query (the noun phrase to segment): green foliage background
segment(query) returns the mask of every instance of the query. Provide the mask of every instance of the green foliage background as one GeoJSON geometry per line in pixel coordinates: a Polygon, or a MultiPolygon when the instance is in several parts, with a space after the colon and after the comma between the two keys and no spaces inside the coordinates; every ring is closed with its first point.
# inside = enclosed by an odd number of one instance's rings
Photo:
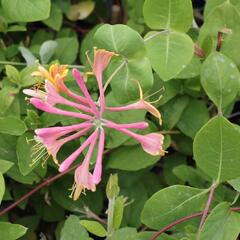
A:
{"type": "MultiPolygon", "coordinates": [[[[33,143],[27,140],[33,138],[34,129],[48,126],[72,124],[76,121],[67,117],[56,116],[38,111],[28,104],[22,90],[33,86],[37,82],[30,74],[37,69],[36,59],[46,67],[52,63],[68,64],[71,69],[74,65],[84,72],[90,69],[86,51],[91,59],[93,55],[93,47],[103,48],[118,53],[118,57],[112,60],[104,74],[104,81],[113,76],[106,97],[107,104],[114,106],[127,103],[139,99],[139,92],[134,80],[139,81],[146,96],[157,93],[150,97],[151,102],[160,99],[154,104],[162,114],[163,125],[159,126],[158,121],[143,111],[108,114],[107,118],[123,123],[146,120],[150,123],[150,131],[162,131],[165,136],[164,148],[169,152],[161,159],[147,155],[136,142],[121,134],[113,131],[107,132],[106,153],[104,157],[104,166],[103,179],[95,193],[89,192],[76,202],[69,198],[70,191],[73,181],[73,175],[69,174],[42,189],[10,211],[0,217],[0,240],[28,239],[86,240],[90,239],[139,240],[150,239],[155,232],[178,219],[203,210],[213,182],[217,186],[210,212],[202,228],[198,229],[200,219],[194,219],[176,226],[167,234],[162,234],[157,240],[236,240],[240,232],[240,215],[231,208],[239,206],[240,176],[240,132],[239,123],[240,55],[240,0],[208,0],[206,4],[193,0],[131,0],[113,1],[101,0],[91,1],[51,0],[0,0],[0,194],[1,210],[5,208],[48,178],[57,174],[57,170],[51,160],[44,166],[39,162],[31,166],[33,143]],[[111,173],[118,173],[118,189],[108,189],[107,182],[111,173]],[[114,199],[111,235],[105,223],[112,201],[114,199]]],[[[59,154],[62,160],[81,143],[78,139],[64,148],[59,154]]],[[[90,78],[87,84],[93,97],[97,98],[97,86],[95,80],[90,78]]],[[[74,91],[79,92],[70,73],[66,82],[74,91]]]]}

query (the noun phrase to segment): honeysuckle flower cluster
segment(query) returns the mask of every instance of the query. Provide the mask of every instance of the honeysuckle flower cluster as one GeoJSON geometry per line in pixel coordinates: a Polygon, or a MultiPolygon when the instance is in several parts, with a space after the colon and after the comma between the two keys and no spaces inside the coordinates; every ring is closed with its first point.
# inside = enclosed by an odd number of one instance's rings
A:
{"type": "Polygon", "coordinates": [[[121,124],[105,119],[103,115],[105,111],[126,111],[139,109],[143,109],[149,112],[161,121],[161,115],[157,109],[143,98],[143,94],[140,85],[140,100],[134,103],[128,105],[116,107],[106,106],[103,84],[103,72],[108,65],[112,57],[117,54],[107,51],[103,49],[99,49],[94,51],[94,60],[92,64],[92,73],[96,78],[99,90],[99,99],[96,103],[91,96],[86,86],[87,74],[81,75],[77,69],[73,69],[72,73],[83,95],[78,95],[72,91],[66,86],[64,81],[68,73],[67,66],[55,64],[50,67],[49,71],[39,65],[39,71],[33,73],[34,76],[42,76],[45,80],[44,85],[44,89],[24,89],[25,94],[31,96],[30,103],[38,109],[48,113],[67,116],[80,119],[83,122],[67,126],[59,126],[37,129],[35,131],[35,139],[46,148],[49,155],[51,155],[54,161],[59,167],[60,172],[67,171],[73,163],[84,150],[89,148],[82,163],[76,168],[74,176],[75,180],[73,188],[73,200],[78,199],[82,191],[86,189],[96,191],[96,185],[100,183],[102,174],[102,163],[105,139],[105,129],[108,128],[119,131],[137,140],[141,145],[144,151],[152,155],[164,155],[163,144],[164,136],[159,133],[153,133],[141,135],[132,131],[131,129],[144,129],[148,127],[148,122],[138,122],[121,124]],[[60,164],[57,157],[58,152],[62,146],[68,142],[86,135],[88,136],[84,142],[63,161],[60,164]],[[97,147],[97,155],[94,170],[90,173],[90,160],[95,147],[97,147]],[[69,106],[76,109],[78,111],[65,110],[61,109],[57,104],[69,106]]]}

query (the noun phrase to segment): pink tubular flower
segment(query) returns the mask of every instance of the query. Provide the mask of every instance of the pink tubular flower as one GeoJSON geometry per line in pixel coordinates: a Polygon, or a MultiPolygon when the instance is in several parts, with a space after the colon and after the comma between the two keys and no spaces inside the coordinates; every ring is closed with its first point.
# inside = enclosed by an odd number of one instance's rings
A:
{"type": "Polygon", "coordinates": [[[140,94],[140,99],[138,102],[124,106],[116,107],[111,107],[105,106],[105,99],[102,78],[103,73],[115,53],[101,49],[95,51],[92,69],[93,73],[96,77],[99,90],[99,101],[95,102],[92,98],[85,84],[83,77],[77,69],[73,69],[73,75],[82,93],[82,97],[68,89],[64,83],[65,73],[68,71],[63,67],[57,66],[50,68],[52,72],[48,75],[47,70],[39,69],[44,72],[45,82],[45,91],[41,90],[33,90],[27,89],[23,92],[32,97],[29,102],[37,108],[49,113],[68,116],[79,119],[84,122],[68,126],[49,127],[35,130],[36,138],[38,142],[46,147],[49,155],[52,155],[54,162],[59,165],[59,172],[66,172],[80,154],[88,147],[88,150],[84,160],[75,170],[75,183],[73,187],[73,199],[77,200],[84,189],[95,191],[96,185],[100,183],[102,174],[102,163],[105,139],[105,128],[115,129],[137,140],[141,145],[144,151],[152,155],[164,156],[163,144],[164,136],[159,133],[153,133],[142,135],[135,133],[130,129],[144,129],[148,127],[148,122],[140,122],[119,124],[103,118],[104,111],[121,111],[143,109],[148,111],[161,120],[161,115],[155,107],[143,99],[143,94],[139,84],[140,94]],[[62,162],[58,164],[57,154],[60,148],[68,142],[87,134],[89,135],[85,141],[72,153],[62,162]],[[92,174],[89,169],[90,161],[94,147],[98,147],[95,166],[92,174]],[[59,105],[70,106],[73,110],[62,110],[59,105]],[[67,95],[68,99],[61,95],[61,93],[67,95]],[[58,74],[59,71],[64,74],[58,74]]]}

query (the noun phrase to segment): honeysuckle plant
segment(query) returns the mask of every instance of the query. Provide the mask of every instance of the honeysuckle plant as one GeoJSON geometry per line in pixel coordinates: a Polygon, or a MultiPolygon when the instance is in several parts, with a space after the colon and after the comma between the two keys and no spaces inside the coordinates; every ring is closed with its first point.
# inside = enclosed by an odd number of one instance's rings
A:
{"type": "Polygon", "coordinates": [[[87,0],[0,0],[0,240],[28,239],[87,240],[92,239],[123,240],[238,240],[240,232],[240,133],[239,129],[240,117],[240,71],[239,45],[240,27],[240,0],[212,0],[204,1],[182,0],[129,0],[125,1],[87,0]]]}
{"type": "MultiPolygon", "coordinates": [[[[83,162],[76,168],[74,176],[73,195],[73,199],[77,200],[82,192],[86,189],[90,190],[94,192],[101,180],[102,170],[102,165],[105,137],[105,128],[109,128],[123,133],[137,140],[141,145],[144,151],[153,156],[157,155],[162,156],[165,154],[163,147],[164,136],[160,133],[151,133],[143,135],[134,132],[130,129],[144,129],[148,127],[148,122],[143,122],[124,123],[119,124],[104,118],[104,111],[126,111],[140,109],[148,111],[155,116],[161,121],[161,116],[158,110],[150,103],[143,99],[143,93],[139,84],[140,94],[140,100],[135,103],[118,107],[106,106],[103,83],[103,73],[115,53],[101,49],[95,50],[92,68],[92,74],[95,76],[99,91],[99,98],[97,102],[94,101],[89,92],[85,83],[87,80],[87,75],[91,73],[81,74],[77,69],[73,69],[72,73],[81,91],[82,95],[78,95],[70,90],[64,83],[68,71],[67,67],[56,64],[50,66],[49,71],[41,66],[38,67],[39,70],[31,75],[43,77],[44,81],[43,89],[26,89],[22,91],[27,95],[31,96],[30,103],[39,109],[48,113],[67,116],[80,119],[81,123],[67,126],[42,128],[35,130],[35,139],[40,152],[43,149],[38,145],[41,143],[45,146],[49,155],[51,155],[54,161],[59,167],[59,171],[63,172],[67,171],[81,153],[88,147],[88,150],[83,162]],[[64,160],[60,164],[57,158],[57,154],[61,147],[68,142],[86,135],[88,135],[87,139],[72,153],[64,160]],[[98,150],[94,169],[92,174],[90,171],[90,160],[94,149],[97,145],[98,150]],[[63,110],[56,104],[65,105],[73,108],[77,111],[63,110]],[[64,94],[70,98],[68,99],[60,94],[64,94]]],[[[37,154],[38,158],[33,161],[35,162],[42,156],[37,154]]]]}

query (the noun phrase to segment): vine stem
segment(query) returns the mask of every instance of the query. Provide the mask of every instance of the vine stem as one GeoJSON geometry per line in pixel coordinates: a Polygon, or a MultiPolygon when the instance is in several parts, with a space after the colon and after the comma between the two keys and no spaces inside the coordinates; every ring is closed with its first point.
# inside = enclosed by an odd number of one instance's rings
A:
{"type": "MultiPolygon", "coordinates": [[[[182,218],[175,221],[166,226],[154,234],[149,240],[155,240],[161,235],[165,232],[172,228],[173,227],[181,223],[185,222],[194,218],[202,216],[204,212],[198,212],[200,213],[195,213],[182,218]]],[[[234,207],[230,209],[231,211],[238,212],[240,211],[240,207],[234,207]]]]}
{"type": "Polygon", "coordinates": [[[31,196],[38,191],[46,186],[47,186],[54,182],[63,176],[75,169],[78,165],[76,165],[71,168],[70,168],[64,172],[58,174],[54,176],[47,179],[26,194],[24,195],[16,201],[1,211],[0,212],[0,216],[1,216],[8,212],[14,208],[19,204],[31,196]]]}
{"type": "MultiPolygon", "coordinates": [[[[25,63],[20,62],[6,61],[0,61],[0,65],[8,65],[23,66],[27,66],[27,64],[25,63]]],[[[71,65],[65,64],[68,66],[66,67],[73,68],[83,69],[86,67],[82,65],[71,65]]],[[[48,65],[44,65],[42,66],[46,66],[48,65]]]]}
{"type": "Polygon", "coordinates": [[[115,206],[115,196],[114,198],[110,198],[109,200],[108,207],[108,212],[107,227],[107,236],[108,234],[107,240],[108,240],[112,239],[112,235],[114,230],[113,227],[114,210],[115,206]]]}
{"type": "Polygon", "coordinates": [[[210,209],[211,204],[213,200],[215,190],[217,186],[217,183],[214,182],[211,186],[210,189],[209,196],[204,210],[202,216],[199,227],[198,231],[200,232],[201,229],[205,221],[207,216],[210,209]]]}

